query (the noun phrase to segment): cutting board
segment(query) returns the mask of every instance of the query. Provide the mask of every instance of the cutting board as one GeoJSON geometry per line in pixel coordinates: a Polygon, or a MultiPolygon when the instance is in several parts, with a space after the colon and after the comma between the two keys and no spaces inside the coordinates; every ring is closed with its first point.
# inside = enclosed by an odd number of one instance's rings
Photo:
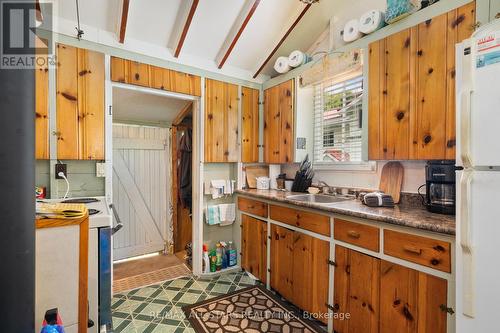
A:
{"type": "Polygon", "coordinates": [[[400,196],[404,173],[404,168],[400,162],[389,162],[384,165],[382,171],[380,181],[379,189],[383,192],[392,196],[396,205],[400,200],[400,196]]]}
{"type": "Polygon", "coordinates": [[[246,175],[246,179],[248,187],[249,188],[256,188],[256,178],[259,177],[268,177],[269,175],[269,167],[267,166],[247,166],[245,167],[246,175]]]}

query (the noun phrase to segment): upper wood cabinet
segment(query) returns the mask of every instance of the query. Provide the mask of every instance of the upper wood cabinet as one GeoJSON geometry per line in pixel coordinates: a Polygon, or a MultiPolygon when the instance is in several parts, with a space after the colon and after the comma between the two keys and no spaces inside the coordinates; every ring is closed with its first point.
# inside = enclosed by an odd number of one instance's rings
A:
{"type": "Polygon", "coordinates": [[[104,67],[104,54],[61,44],[57,44],[56,94],[57,124],[57,158],[62,159],[93,159],[100,160],[104,159],[104,67]]]}
{"type": "MultiPolygon", "coordinates": [[[[42,65],[41,65],[36,62],[35,67],[35,97],[36,95],[35,104],[35,159],[49,159],[49,124],[48,101],[48,62],[42,65]]],[[[37,43],[41,43],[41,42],[37,37],[37,43]]]]}
{"type": "Polygon", "coordinates": [[[475,19],[475,1],[464,6],[446,13],[369,45],[369,160],[440,159],[455,159],[455,44],[470,36],[473,31],[473,23],[475,19]]]}
{"type": "Polygon", "coordinates": [[[242,99],[241,105],[242,109],[241,115],[242,119],[241,146],[241,161],[244,163],[259,162],[259,90],[246,87],[242,87],[241,97],[242,99]]]}
{"type": "MultiPolygon", "coordinates": [[[[313,313],[320,313],[324,314],[328,311],[326,306],[328,299],[328,277],[329,242],[295,231],[290,230],[273,224],[271,228],[271,287],[284,297],[303,310],[313,313]]],[[[323,316],[323,321],[326,322],[326,317],[323,316]]]]}
{"type": "Polygon", "coordinates": [[[158,89],[180,93],[196,96],[201,96],[201,78],[198,76],[138,62],[115,57],[111,57],[111,81],[131,84],[158,89]]]}
{"type": "Polygon", "coordinates": [[[266,283],[267,271],[267,223],[244,214],[242,214],[242,246],[241,244],[242,252],[242,268],[256,277],[264,283],[266,283]]]}
{"type": "Polygon", "coordinates": [[[282,163],[293,163],[294,141],[294,81],[293,79],[265,90],[264,103],[264,162],[271,163],[277,164],[282,163]]]}
{"type": "Polygon", "coordinates": [[[238,86],[220,81],[206,79],[205,84],[205,134],[204,139],[205,162],[238,162],[238,156],[238,86]]]}

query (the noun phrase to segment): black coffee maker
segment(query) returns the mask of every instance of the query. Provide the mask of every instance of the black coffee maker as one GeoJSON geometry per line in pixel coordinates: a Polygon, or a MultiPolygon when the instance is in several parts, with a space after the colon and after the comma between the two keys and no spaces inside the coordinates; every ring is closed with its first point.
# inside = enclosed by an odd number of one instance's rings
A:
{"type": "Polygon", "coordinates": [[[428,161],[426,167],[426,196],[425,205],[430,212],[443,214],[454,215],[455,213],[456,189],[455,171],[456,169],[454,161],[428,161]]]}

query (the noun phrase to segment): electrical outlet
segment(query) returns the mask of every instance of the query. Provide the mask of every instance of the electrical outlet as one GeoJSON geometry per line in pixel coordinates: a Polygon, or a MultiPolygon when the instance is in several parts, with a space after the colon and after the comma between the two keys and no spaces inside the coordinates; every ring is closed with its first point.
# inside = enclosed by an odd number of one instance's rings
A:
{"type": "Polygon", "coordinates": [[[105,163],[103,162],[97,162],[96,165],[96,177],[104,177],[106,176],[105,163]]]}
{"type": "Polygon", "coordinates": [[[58,179],[63,179],[63,177],[60,177],[58,174],[61,172],[63,172],[64,176],[68,177],[67,176],[67,164],[66,164],[59,163],[55,164],[55,178],[58,179]]]}

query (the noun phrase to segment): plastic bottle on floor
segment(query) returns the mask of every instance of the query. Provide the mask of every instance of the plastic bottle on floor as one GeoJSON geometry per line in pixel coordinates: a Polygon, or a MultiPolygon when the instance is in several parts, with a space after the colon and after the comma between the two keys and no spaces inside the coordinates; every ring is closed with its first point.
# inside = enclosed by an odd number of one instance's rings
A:
{"type": "Polygon", "coordinates": [[[210,252],[210,272],[216,272],[216,264],[217,260],[216,256],[216,252],[213,248],[210,252]]]}
{"type": "Polygon", "coordinates": [[[222,269],[226,269],[228,266],[227,248],[227,246],[226,242],[222,241],[220,241],[221,246],[222,250],[222,269]]]}
{"type": "Polygon", "coordinates": [[[237,263],[237,255],[236,250],[232,241],[228,241],[228,246],[226,250],[226,254],[228,263],[228,267],[232,267],[236,265],[237,263]]]}
{"type": "Polygon", "coordinates": [[[206,244],[203,244],[203,266],[204,264],[203,270],[205,273],[209,273],[210,271],[210,261],[208,253],[208,248],[206,244]]]}
{"type": "Polygon", "coordinates": [[[220,243],[217,243],[216,248],[216,270],[219,271],[222,269],[222,248],[220,243]]]}

